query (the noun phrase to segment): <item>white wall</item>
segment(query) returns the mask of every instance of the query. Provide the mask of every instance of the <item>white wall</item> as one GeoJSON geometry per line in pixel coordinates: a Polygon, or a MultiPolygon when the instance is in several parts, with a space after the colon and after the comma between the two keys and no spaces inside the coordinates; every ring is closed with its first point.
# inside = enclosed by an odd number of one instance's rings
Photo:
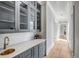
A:
{"type": "Polygon", "coordinates": [[[33,37],[33,33],[31,32],[25,32],[21,33],[10,33],[4,34],[0,34],[0,48],[3,48],[4,41],[4,37],[8,36],[10,40],[9,43],[9,45],[11,45],[25,41],[31,40],[33,37]]]}
{"type": "Polygon", "coordinates": [[[57,31],[56,39],[59,39],[60,33],[60,23],[57,23],[58,27],[57,25],[57,30],[56,33],[57,31]]]}
{"type": "Polygon", "coordinates": [[[51,49],[52,48],[53,48],[55,37],[55,20],[54,16],[52,12],[52,10],[48,2],[47,1],[46,8],[46,34],[47,46],[47,56],[48,54],[51,49]]]}
{"type": "Polygon", "coordinates": [[[54,27],[54,39],[56,40],[58,38],[57,34],[58,36],[59,28],[59,24],[55,22],[54,27]]]}
{"type": "Polygon", "coordinates": [[[73,15],[71,15],[71,17],[68,22],[68,37],[69,45],[72,51],[73,51],[73,15]]]}

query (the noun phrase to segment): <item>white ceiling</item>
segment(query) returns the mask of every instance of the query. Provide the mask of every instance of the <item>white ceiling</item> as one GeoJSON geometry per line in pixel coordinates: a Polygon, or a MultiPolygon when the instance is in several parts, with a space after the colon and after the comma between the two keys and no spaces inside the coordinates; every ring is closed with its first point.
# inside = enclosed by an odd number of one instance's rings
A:
{"type": "Polygon", "coordinates": [[[56,17],[56,21],[67,21],[72,13],[72,5],[73,5],[71,1],[70,2],[68,1],[50,1],[52,2],[48,2],[51,4],[52,10],[54,13],[56,17]]]}

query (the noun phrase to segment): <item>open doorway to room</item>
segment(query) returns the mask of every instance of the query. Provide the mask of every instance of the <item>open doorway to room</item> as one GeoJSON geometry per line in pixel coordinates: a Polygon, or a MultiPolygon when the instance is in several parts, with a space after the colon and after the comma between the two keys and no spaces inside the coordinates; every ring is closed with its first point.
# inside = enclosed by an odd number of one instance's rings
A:
{"type": "Polygon", "coordinates": [[[62,39],[66,39],[67,41],[67,25],[65,24],[60,24],[60,27],[59,32],[60,30],[59,38],[62,39]]]}

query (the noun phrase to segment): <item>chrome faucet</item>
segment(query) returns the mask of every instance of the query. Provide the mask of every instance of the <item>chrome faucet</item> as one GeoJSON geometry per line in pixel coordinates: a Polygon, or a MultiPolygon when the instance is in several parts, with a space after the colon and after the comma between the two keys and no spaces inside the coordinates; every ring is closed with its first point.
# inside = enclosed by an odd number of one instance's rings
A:
{"type": "Polygon", "coordinates": [[[9,37],[6,36],[4,39],[4,49],[6,49],[6,48],[9,43],[9,37]]]}

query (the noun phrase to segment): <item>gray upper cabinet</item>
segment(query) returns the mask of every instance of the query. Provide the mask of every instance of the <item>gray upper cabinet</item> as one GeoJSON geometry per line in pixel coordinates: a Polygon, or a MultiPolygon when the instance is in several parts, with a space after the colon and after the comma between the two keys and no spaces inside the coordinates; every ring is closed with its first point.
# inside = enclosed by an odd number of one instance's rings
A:
{"type": "Polygon", "coordinates": [[[39,24],[36,24],[39,23],[40,18],[37,17],[39,17],[38,13],[40,14],[40,12],[38,12],[38,9],[40,7],[36,6],[39,4],[35,1],[0,1],[0,32],[2,33],[15,32],[28,31],[36,31],[39,27],[38,28],[39,24]],[[38,22],[37,21],[38,19],[38,22]]]}
{"type": "Polygon", "coordinates": [[[14,31],[15,29],[15,2],[11,1],[0,1],[0,32],[9,31],[14,31]]]}
{"type": "Polygon", "coordinates": [[[26,3],[20,2],[20,30],[27,30],[28,28],[28,5],[24,4],[26,3]]]}

